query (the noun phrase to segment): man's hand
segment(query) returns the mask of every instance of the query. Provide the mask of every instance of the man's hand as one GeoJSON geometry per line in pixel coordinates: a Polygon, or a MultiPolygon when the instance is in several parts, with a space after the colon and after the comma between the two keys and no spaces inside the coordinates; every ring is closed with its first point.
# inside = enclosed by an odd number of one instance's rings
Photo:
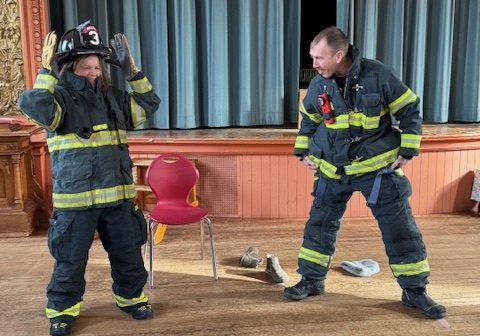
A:
{"type": "Polygon", "coordinates": [[[306,165],[308,169],[313,170],[317,170],[317,166],[315,162],[311,160],[308,156],[305,156],[301,161],[306,165]]]}
{"type": "Polygon", "coordinates": [[[55,52],[57,39],[57,35],[56,35],[55,31],[54,31],[47,33],[44,43],[42,51],[42,67],[48,70],[51,70],[55,52]]]}
{"type": "Polygon", "coordinates": [[[403,157],[404,156],[399,155],[396,161],[391,164],[393,165],[389,166],[393,169],[396,169],[403,168],[409,161],[410,160],[403,157]]]}
{"type": "Polygon", "coordinates": [[[130,53],[129,47],[127,39],[125,35],[118,32],[110,42],[112,49],[115,51],[118,62],[127,80],[132,80],[139,71],[130,53]]]}

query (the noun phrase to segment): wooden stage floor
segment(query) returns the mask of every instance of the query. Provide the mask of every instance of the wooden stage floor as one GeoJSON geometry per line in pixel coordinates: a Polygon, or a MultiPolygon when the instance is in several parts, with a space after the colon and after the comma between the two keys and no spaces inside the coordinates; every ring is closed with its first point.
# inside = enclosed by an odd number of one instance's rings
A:
{"type": "MultiPolygon", "coordinates": [[[[81,314],[74,325],[73,335],[293,335],[480,335],[480,218],[467,214],[453,214],[421,217],[416,217],[427,245],[432,272],[428,289],[432,296],[447,307],[449,316],[442,322],[425,318],[416,310],[403,307],[399,300],[401,292],[389,270],[378,228],[373,220],[345,219],[339,235],[335,258],[326,283],[327,294],[297,302],[290,302],[282,297],[283,285],[271,283],[262,266],[257,269],[241,268],[239,258],[250,245],[258,246],[262,255],[273,253],[278,255],[282,266],[291,279],[288,285],[294,285],[300,278],[295,269],[304,224],[304,220],[258,220],[214,219],[220,278],[218,282],[212,281],[209,259],[199,260],[199,226],[168,229],[164,241],[156,247],[155,276],[156,288],[146,290],[155,311],[154,318],[144,321],[135,321],[117,309],[113,302],[108,260],[99,240],[94,241],[86,274],[87,288],[81,314]],[[379,262],[381,271],[369,278],[352,277],[338,268],[341,260],[353,260],[371,257],[379,262]]],[[[43,231],[26,238],[0,238],[0,289],[3,309],[0,319],[0,336],[47,335],[48,323],[44,315],[45,290],[53,264],[47,248],[47,234],[43,231]]]]}
{"type": "MultiPolygon", "coordinates": [[[[194,139],[198,140],[205,139],[223,139],[228,141],[230,139],[249,139],[266,140],[270,139],[283,140],[292,140],[294,143],[297,132],[297,128],[265,127],[234,127],[232,128],[191,129],[189,130],[141,130],[129,132],[131,138],[144,138],[151,139],[160,138],[172,141],[180,139],[194,139]]],[[[461,123],[457,124],[423,124],[423,135],[428,138],[445,137],[465,138],[476,137],[480,137],[480,123],[461,123]]]]}

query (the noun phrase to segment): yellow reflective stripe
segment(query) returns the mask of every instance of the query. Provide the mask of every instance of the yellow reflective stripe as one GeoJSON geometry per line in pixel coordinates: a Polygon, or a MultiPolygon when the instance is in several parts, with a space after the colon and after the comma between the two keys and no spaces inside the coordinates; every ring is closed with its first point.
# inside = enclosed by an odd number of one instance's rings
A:
{"type": "Polygon", "coordinates": [[[368,117],[360,111],[356,111],[356,112],[353,111],[349,113],[349,124],[353,126],[363,127],[365,124],[365,119],[368,117]]]}
{"type": "Polygon", "coordinates": [[[340,179],[341,175],[336,174],[337,168],[337,167],[323,159],[319,159],[312,155],[307,156],[314,162],[315,162],[319,170],[328,177],[334,179],[340,179]]]}
{"type": "Polygon", "coordinates": [[[132,306],[139,303],[144,303],[148,302],[148,296],[145,295],[143,291],[139,297],[127,299],[122,297],[118,295],[114,295],[114,297],[118,306],[124,308],[122,307],[127,307],[132,306]]]}
{"type": "Polygon", "coordinates": [[[344,167],[346,175],[353,175],[375,171],[380,169],[395,161],[398,157],[399,148],[397,148],[373,157],[363,161],[355,161],[350,165],[344,167]]]}
{"type": "Polygon", "coordinates": [[[307,112],[303,103],[301,103],[300,106],[300,111],[304,113],[308,113],[307,112]]]}
{"type": "Polygon", "coordinates": [[[150,91],[154,89],[153,88],[147,77],[144,77],[138,80],[128,82],[130,86],[134,92],[142,94],[150,91]]]}
{"type": "Polygon", "coordinates": [[[35,81],[33,88],[36,89],[43,89],[47,90],[51,93],[55,92],[54,91],[55,84],[59,81],[55,77],[49,74],[38,74],[35,81]]]}
{"type": "Polygon", "coordinates": [[[319,170],[323,173],[328,177],[334,179],[340,179],[341,177],[341,175],[336,174],[337,168],[338,167],[336,167],[330,163],[322,159],[319,165],[319,170]]]}
{"type": "Polygon", "coordinates": [[[46,125],[40,122],[29,117],[28,115],[24,114],[28,120],[38,125],[51,131],[54,131],[58,126],[61,120],[62,107],[61,109],[61,107],[55,99],[54,101],[55,109],[52,123],[50,125],[46,125]]]}
{"type": "Polygon", "coordinates": [[[428,272],[430,272],[430,269],[429,264],[427,259],[425,259],[421,261],[416,263],[402,264],[390,264],[391,269],[395,277],[404,276],[411,276],[420,274],[428,272]]]}
{"type": "Polygon", "coordinates": [[[55,208],[65,208],[88,207],[97,204],[103,204],[110,203],[125,199],[133,199],[136,195],[134,183],[128,185],[119,185],[114,187],[95,189],[88,191],[77,193],[66,194],[56,193],[52,193],[53,202],[55,208]]]}
{"type": "Polygon", "coordinates": [[[319,265],[328,268],[330,264],[332,257],[304,247],[303,246],[300,248],[299,259],[303,259],[319,265]]]}
{"type": "Polygon", "coordinates": [[[373,129],[378,128],[380,120],[380,118],[388,113],[388,110],[382,107],[379,116],[375,116],[369,117],[366,115],[361,111],[353,111],[349,113],[349,121],[350,125],[355,126],[362,127],[365,129],[373,129]]]}
{"type": "Polygon", "coordinates": [[[305,108],[303,102],[300,107],[300,111],[304,114],[310,119],[316,123],[320,123],[322,120],[322,118],[317,112],[313,113],[309,113],[305,108]]]}
{"type": "Polygon", "coordinates": [[[296,137],[296,141],[294,147],[294,148],[301,149],[308,149],[309,147],[309,137],[307,136],[299,135],[296,137]]]}
{"type": "Polygon", "coordinates": [[[50,152],[61,150],[80,148],[91,148],[112,145],[127,144],[127,134],[125,130],[105,130],[107,131],[93,132],[90,138],[86,139],[80,137],[74,133],[63,135],[58,135],[47,139],[48,148],[50,152]]]}
{"type": "Polygon", "coordinates": [[[106,124],[96,124],[98,125],[93,125],[93,130],[96,131],[106,130],[108,127],[108,125],[106,124]]]}
{"type": "Polygon", "coordinates": [[[366,117],[364,120],[363,128],[366,129],[373,129],[378,128],[380,120],[380,116],[375,116],[373,117],[366,117]]]}
{"type": "Polygon", "coordinates": [[[327,128],[334,129],[347,129],[349,126],[349,115],[347,114],[340,114],[342,115],[335,116],[335,122],[334,122],[330,124],[325,123],[325,125],[327,128]]]}
{"type": "Polygon", "coordinates": [[[420,135],[412,134],[408,134],[402,133],[401,136],[401,147],[408,148],[419,149],[420,147],[421,140],[422,136],[420,135]]]}
{"type": "Polygon", "coordinates": [[[347,129],[350,125],[353,126],[362,127],[365,129],[373,129],[378,128],[381,117],[388,113],[388,109],[382,108],[380,112],[380,115],[376,116],[369,117],[361,111],[353,111],[347,114],[342,114],[335,117],[335,122],[330,124],[325,124],[326,127],[332,129],[347,129]]]}
{"type": "Polygon", "coordinates": [[[394,114],[407,105],[412,103],[416,101],[417,97],[414,92],[409,89],[406,89],[408,90],[390,104],[389,103],[389,108],[391,113],[394,114]]]}
{"type": "Polygon", "coordinates": [[[56,129],[60,123],[61,119],[62,112],[62,108],[61,107],[55,99],[54,102],[56,108],[54,114],[54,118],[52,122],[48,127],[52,131],[56,129]]]}
{"type": "Polygon", "coordinates": [[[63,315],[69,315],[75,317],[79,315],[80,311],[81,305],[84,301],[81,301],[76,304],[62,311],[58,311],[54,309],[50,308],[46,308],[46,314],[49,319],[57,317],[63,315]]]}
{"type": "Polygon", "coordinates": [[[132,120],[134,128],[138,127],[138,126],[146,120],[146,113],[145,111],[141,106],[137,104],[133,96],[130,99],[131,106],[130,106],[132,118],[132,120]]]}

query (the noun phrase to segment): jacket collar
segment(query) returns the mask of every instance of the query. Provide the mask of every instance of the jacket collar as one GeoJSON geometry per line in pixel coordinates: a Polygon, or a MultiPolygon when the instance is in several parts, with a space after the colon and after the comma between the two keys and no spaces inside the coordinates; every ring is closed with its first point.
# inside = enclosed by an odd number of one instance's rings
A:
{"type": "MultiPolygon", "coordinates": [[[[60,85],[71,89],[77,91],[81,91],[88,88],[93,88],[89,81],[85,77],[79,76],[70,71],[65,71],[62,75],[59,81],[60,85]]],[[[94,88],[96,92],[100,92],[102,87],[102,81],[99,77],[96,82],[95,88],[94,88]]]]}
{"type": "Polygon", "coordinates": [[[360,65],[361,58],[359,50],[354,46],[350,43],[348,51],[348,56],[352,61],[352,65],[347,75],[349,79],[350,78],[354,77],[359,75],[361,66],[360,65]]]}

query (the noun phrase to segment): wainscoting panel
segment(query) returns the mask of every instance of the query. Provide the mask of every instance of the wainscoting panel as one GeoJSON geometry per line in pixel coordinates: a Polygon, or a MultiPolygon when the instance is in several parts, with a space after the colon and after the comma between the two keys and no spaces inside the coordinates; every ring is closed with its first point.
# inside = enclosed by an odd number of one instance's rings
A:
{"type": "MultiPolygon", "coordinates": [[[[140,131],[129,134],[130,152],[134,160],[154,159],[159,153],[178,152],[196,160],[201,177],[198,186],[199,204],[209,210],[211,216],[239,218],[307,218],[312,202],[313,172],[309,170],[291,154],[296,132],[294,129],[225,129],[227,130],[140,131]]],[[[474,170],[480,167],[480,125],[428,125],[421,146],[421,155],[411,160],[404,170],[411,182],[413,189],[410,204],[415,215],[436,214],[469,211],[476,205],[470,198],[474,170]]],[[[51,191],[51,176],[48,163],[49,158],[44,138],[36,138],[34,142],[34,173],[40,183],[47,207],[52,207],[48,195],[51,191]]],[[[363,196],[356,191],[350,200],[344,217],[372,217],[371,213],[363,196]]],[[[144,201],[147,210],[156,203],[152,195],[147,195],[144,201]]]]}
{"type": "MultiPolygon", "coordinates": [[[[240,156],[241,182],[240,195],[242,207],[239,211],[240,217],[253,218],[307,218],[312,201],[313,174],[293,156],[250,156],[240,156]]],[[[410,202],[414,214],[419,215],[460,212],[472,209],[475,204],[470,199],[474,170],[480,166],[480,150],[463,150],[465,151],[426,152],[410,161],[404,170],[412,185],[413,191],[410,202]]],[[[371,210],[367,207],[365,198],[358,192],[354,192],[346,210],[345,217],[372,217],[371,210]]]]}
{"type": "Polygon", "coordinates": [[[277,155],[273,156],[253,155],[246,155],[241,157],[241,181],[240,195],[243,207],[240,211],[241,217],[256,218],[301,218],[306,216],[312,199],[310,194],[313,186],[313,173],[311,172],[292,155],[277,155]]]}

